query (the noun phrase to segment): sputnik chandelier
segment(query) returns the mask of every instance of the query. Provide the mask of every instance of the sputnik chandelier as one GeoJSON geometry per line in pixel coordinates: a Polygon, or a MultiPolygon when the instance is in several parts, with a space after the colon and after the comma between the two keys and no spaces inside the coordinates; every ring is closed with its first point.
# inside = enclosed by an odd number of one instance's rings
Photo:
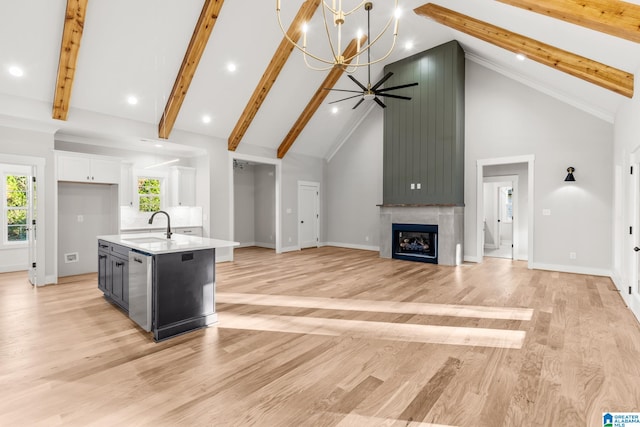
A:
{"type": "MultiPolygon", "coordinates": [[[[324,24],[328,45],[327,55],[323,57],[319,54],[309,52],[307,48],[307,34],[308,26],[305,22],[302,29],[303,35],[302,45],[290,38],[281,21],[281,0],[277,0],[276,12],[279,25],[286,39],[303,53],[305,63],[308,68],[318,71],[325,71],[338,66],[348,73],[353,73],[360,67],[369,66],[384,60],[389,56],[395,47],[398,31],[399,14],[398,0],[394,0],[393,11],[380,32],[372,39],[368,38],[365,45],[360,45],[364,33],[360,30],[352,32],[357,35],[357,48],[356,53],[348,57],[343,56],[343,34],[354,29],[345,25],[350,15],[363,10],[367,12],[367,26],[370,27],[369,12],[373,6],[371,2],[363,1],[347,11],[343,7],[343,0],[331,0],[331,4],[326,0],[321,1],[324,24]],[[371,60],[371,47],[378,42],[386,31],[390,28],[393,22],[393,36],[391,45],[386,53],[382,57],[371,60]],[[315,66],[309,63],[309,57],[323,65],[315,66]],[[367,53],[367,62],[361,62],[360,56],[367,53]]],[[[348,0],[344,0],[344,3],[354,3],[348,0]]]]}

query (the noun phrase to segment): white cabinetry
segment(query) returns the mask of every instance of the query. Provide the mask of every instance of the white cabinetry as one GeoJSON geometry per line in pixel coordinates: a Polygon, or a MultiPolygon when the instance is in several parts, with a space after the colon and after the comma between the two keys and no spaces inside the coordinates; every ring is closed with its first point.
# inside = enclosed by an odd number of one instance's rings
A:
{"type": "Polygon", "coordinates": [[[194,168],[188,167],[175,166],[171,168],[170,175],[170,206],[195,206],[196,190],[196,171],[194,168]]]}
{"type": "Polygon", "coordinates": [[[121,172],[120,181],[119,194],[121,206],[134,206],[134,187],[133,168],[133,164],[129,163],[123,163],[120,167],[120,174],[121,172]]]}
{"type": "Polygon", "coordinates": [[[70,154],[65,153],[57,155],[57,177],[59,181],[85,182],[94,183],[119,184],[120,179],[120,163],[118,160],[93,156],[70,154]]]}

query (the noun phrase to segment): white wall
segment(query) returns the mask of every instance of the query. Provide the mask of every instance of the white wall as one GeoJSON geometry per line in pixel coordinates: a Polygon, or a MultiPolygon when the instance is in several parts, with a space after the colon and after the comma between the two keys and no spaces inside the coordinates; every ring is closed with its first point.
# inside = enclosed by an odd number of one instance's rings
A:
{"type": "Polygon", "coordinates": [[[465,257],[476,258],[476,165],[478,160],[527,155],[535,155],[534,193],[530,199],[534,204],[534,251],[533,255],[534,267],[608,275],[611,268],[611,257],[613,165],[613,125],[479,65],[467,59],[466,69],[465,196],[465,257]],[[576,183],[564,183],[568,165],[576,168],[576,183]],[[542,209],[550,209],[551,216],[542,216],[542,209]],[[576,252],[576,259],[569,259],[569,252],[576,252]]]}
{"type": "Polygon", "coordinates": [[[233,170],[234,176],[234,240],[240,242],[240,246],[253,246],[256,240],[255,235],[255,198],[256,194],[254,180],[254,165],[246,165],[243,169],[237,168],[233,170]]]}
{"type": "Polygon", "coordinates": [[[288,153],[284,158],[282,162],[282,212],[281,216],[282,220],[282,250],[286,251],[299,249],[298,244],[298,181],[307,181],[320,183],[320,202],[321,206],[320,221],[320,242],[326,241],[326,194],[324,179],[325,160],[295,153],[288,153]]]}
{"type": "Polygon", "coordinates": [[[369,114],[350,138],[331,159],[327,166],[327,204],[328,220],[327,243],[333,245],[378,250],[379,244],[379,224],[380,220],[378,204],[382,202],[383,110],[376,107],[369,114]]]}
{"type": "Polygon", "coordinates": [[[114,234],[118,234],[118,193],[116,185],[89,184],[82,183],[60,182],[58,186],[58,276],[62,277],[93,272],[98,272],[97,257],[97,236],[114,234]],[[65,263],[65,256],[69,253],[78,253],[77,262],[65,263]],[[77,218],[82,215],[82,222],[77,218]]]}

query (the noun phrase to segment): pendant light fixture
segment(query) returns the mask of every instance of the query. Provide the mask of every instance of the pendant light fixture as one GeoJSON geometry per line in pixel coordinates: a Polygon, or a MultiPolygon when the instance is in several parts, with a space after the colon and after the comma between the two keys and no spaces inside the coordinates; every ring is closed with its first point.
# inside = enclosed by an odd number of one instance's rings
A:
{"type": "Polygon", "coordinates": [[[394,48],[397,41],[399,18],[398,0],[393,0],[393,10],[384,26],[374,39],[369,39],[369,43],[365,46],[361,46],[362,33],[358,31],[358,40],[357,51],[353,56],[345,58],[342,54],[343,50],[343,34],[354,29],[346,25],[353,14],[364,10],[371,11],[372,3],[364,0],[350,9],[345,9],[344,4],[354,2],[347,0],[331,0],[331,4],[326,0],[321,1],[323,19],[330,56],[323,56],[318,53],[311,53],[307,48],[308,37],[307,33],[308,27],[307,23],[303,23],[303,40],[301,45],[290,38],[281,21],[281,0],[276,0],[276,12],[279,25],[284,37],[296,48],[302,52],[305,63],[309,69],[320,71],[325,71],[338,66],[348,73],[353,73],[357,68],[371,65],[384,60],[390,55],[394,48]],[[369,59],[365,62],[360,61],[361,55],[367,53],[382,37],[393,24],[393,37],[389,48],[383,56],[373,60],[369,59]],[[308,57],[319,62],[319,66],[310,65],[308,57]]]}

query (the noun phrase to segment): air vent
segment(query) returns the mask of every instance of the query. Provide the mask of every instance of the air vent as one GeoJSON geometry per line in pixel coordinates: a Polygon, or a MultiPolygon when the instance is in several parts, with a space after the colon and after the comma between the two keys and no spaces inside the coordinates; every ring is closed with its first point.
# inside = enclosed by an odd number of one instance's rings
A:
{"type": "Polygon", "coordinates": [[[70,253],[64,254],[65,263],[73,263],[78,262],[79,258],[79,254],[76,252],[72,253],[70,253]]]}

